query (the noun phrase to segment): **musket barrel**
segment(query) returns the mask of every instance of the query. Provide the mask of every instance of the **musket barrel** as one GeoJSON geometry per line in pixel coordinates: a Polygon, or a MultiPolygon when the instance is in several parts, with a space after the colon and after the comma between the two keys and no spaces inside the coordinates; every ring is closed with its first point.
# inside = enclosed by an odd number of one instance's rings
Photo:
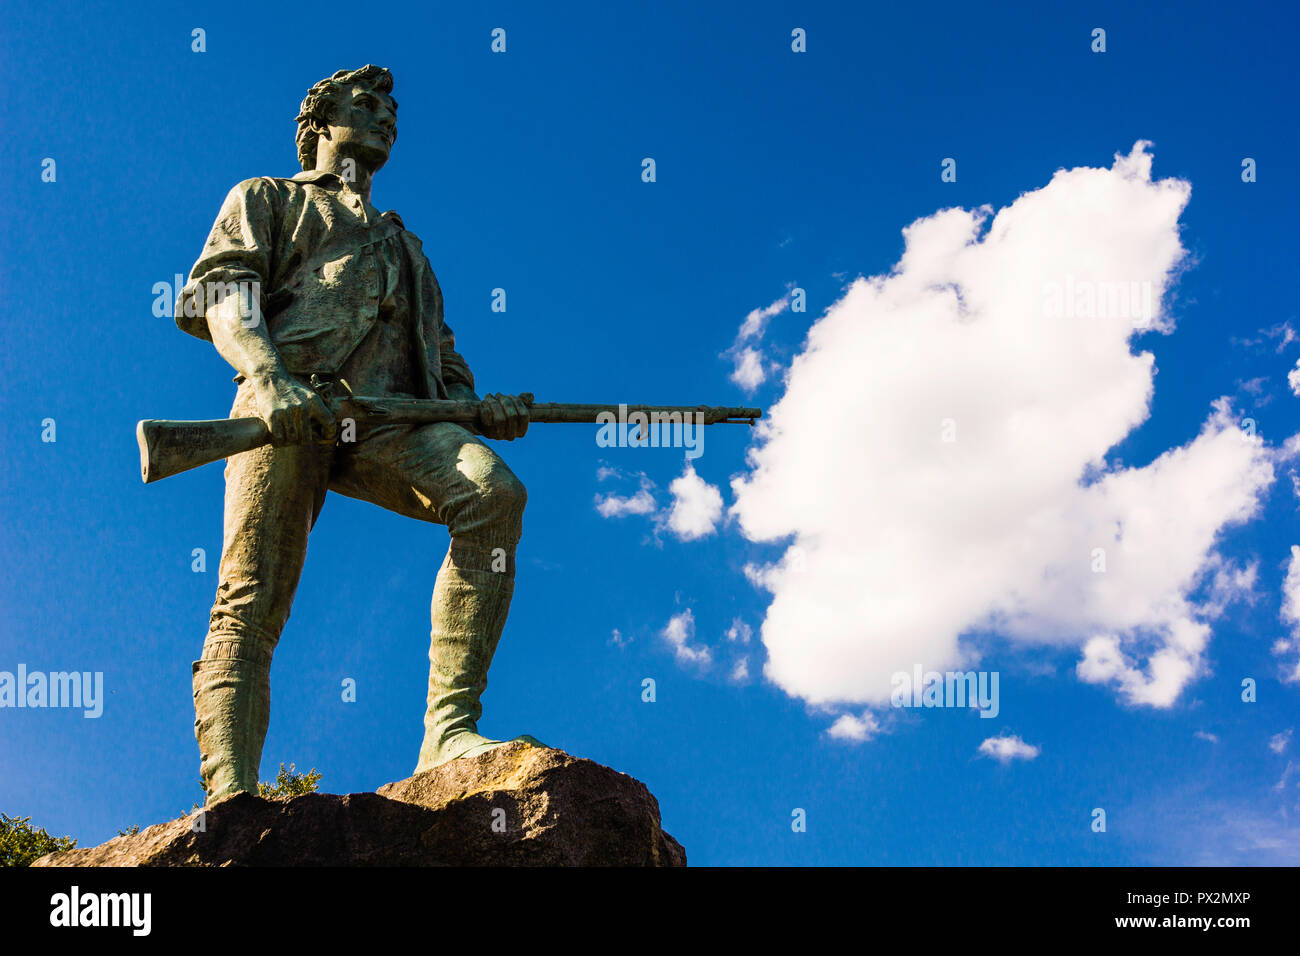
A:
{"type": "Polygon", "coordinates": [[[761,409],[704,406],[609,405],[561,403],[536,403],[529,407],[530,422],[547,423],[598,423],[604,415],[612,415],[615,421],[624,421],[632,414],[645,414],[652,424],[657,422],[688,423],[718,424],[744,419],[758,419],[761,415],[761,409]]]}
{"type": "MultiPolygon", "coordinates": [[[[614,421],[625,422],[628,416],[638,413],[646,415],[650,424],[665,423],[694,423],[713,424],[734,423],[751,424],[763,415],[760,408],[674,405],[676,406],[563,403],[534,403],[529,406],[530,423],[549,424],[559,423],[592,424],[600,423],[604,415],[612,416],[614,421]]],[[[404,399],[359,396],[344,400],[341,415],[348,416],[347,406],[351,403],[378,422],[385,421],[395,424],[449,421],[474,424],[478,422],[478,403],[448,400],[404,399]]]]}

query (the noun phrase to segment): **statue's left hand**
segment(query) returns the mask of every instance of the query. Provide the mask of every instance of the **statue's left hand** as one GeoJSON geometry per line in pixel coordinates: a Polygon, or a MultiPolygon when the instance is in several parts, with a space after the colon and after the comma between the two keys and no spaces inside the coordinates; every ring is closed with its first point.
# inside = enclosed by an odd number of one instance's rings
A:
{"type": "Polygon", "coordinates": [[[531,399],[530,395],[513,396],[494,393],[488,395],[481,400],[479,407],[480,428],[484,436],[492,439],[511,440],[521,437],[526,433],[529,423],[529,409],[526,399],[531,399]]]}

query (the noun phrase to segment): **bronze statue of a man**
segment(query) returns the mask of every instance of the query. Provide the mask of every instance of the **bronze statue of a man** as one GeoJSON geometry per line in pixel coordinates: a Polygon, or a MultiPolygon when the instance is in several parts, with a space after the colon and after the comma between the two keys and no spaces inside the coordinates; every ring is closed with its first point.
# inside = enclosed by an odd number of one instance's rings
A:
{"type": "Polygon", "coordinates": [[[330,490],[449,528],[450,546],[433,588],[429,689],[418,771],[501,744],[476,732],[487,673],[508,614],[526,494],[523,485],[479,436],[456,424],[382,425],[350,439],[308,382],[343,378],[358,394],[478,401],[481,436],[510,440],[525,434],[529,407],[515,395],[476,396],[473,376],[444,320],[441,291],[420,243],[394,212],[380,213],[370,202],[372,176],[385,164],[396,136],[396,103],[388,70],[368,66],[338,73],[310,88],[298,114],[297,148],[303,172],[289,178],[264,177],[244,180],[230,191],[176,306],[176,322],[184,331],[209,341],[238,372],[232,417],[260,417],[272,434],[272,445],[229,458],[225,472],[224,542],[216,596],[201,657],[193,666],[193,690],[202,779],[210,802],[239,791],[257,789],[260,758],[269,719],[269,667],[302,571],[310,531],[330,490]],[[212,288],[258,289],[253,320],[241,296],[211,295],[212,288]]]}

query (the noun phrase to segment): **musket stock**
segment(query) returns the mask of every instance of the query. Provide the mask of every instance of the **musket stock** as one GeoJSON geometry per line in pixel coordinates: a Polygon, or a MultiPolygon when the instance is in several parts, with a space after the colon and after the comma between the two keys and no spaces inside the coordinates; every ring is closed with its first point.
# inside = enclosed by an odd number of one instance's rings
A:
{"type": "Polygon", "coordinates": [[[271,435],[265,424],[258,418],[236,418],[218,420],[196,421],[141,420],[137,425],[137,438],[139,446],[142,478],[146,484],[199,466],[266,445],[271,441],[271,435]]]}

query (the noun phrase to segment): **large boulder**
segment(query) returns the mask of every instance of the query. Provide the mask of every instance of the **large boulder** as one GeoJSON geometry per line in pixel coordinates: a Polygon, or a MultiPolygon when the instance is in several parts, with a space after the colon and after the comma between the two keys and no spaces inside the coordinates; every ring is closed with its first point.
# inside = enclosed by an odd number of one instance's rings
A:
{"type": "Polygon", "coordinates": [[[197,813],[106,842],[100,846],[48,854],[33,866],[356,866],[386,865],[685,866],[685,849],[661,828],[658,802],[642,783],[624,774],[558,750],[516,742],[383,786],[378,792],[341,795],[314,793],[288,799],[267,799],[245,792],[222,800],[197,813]]]}

